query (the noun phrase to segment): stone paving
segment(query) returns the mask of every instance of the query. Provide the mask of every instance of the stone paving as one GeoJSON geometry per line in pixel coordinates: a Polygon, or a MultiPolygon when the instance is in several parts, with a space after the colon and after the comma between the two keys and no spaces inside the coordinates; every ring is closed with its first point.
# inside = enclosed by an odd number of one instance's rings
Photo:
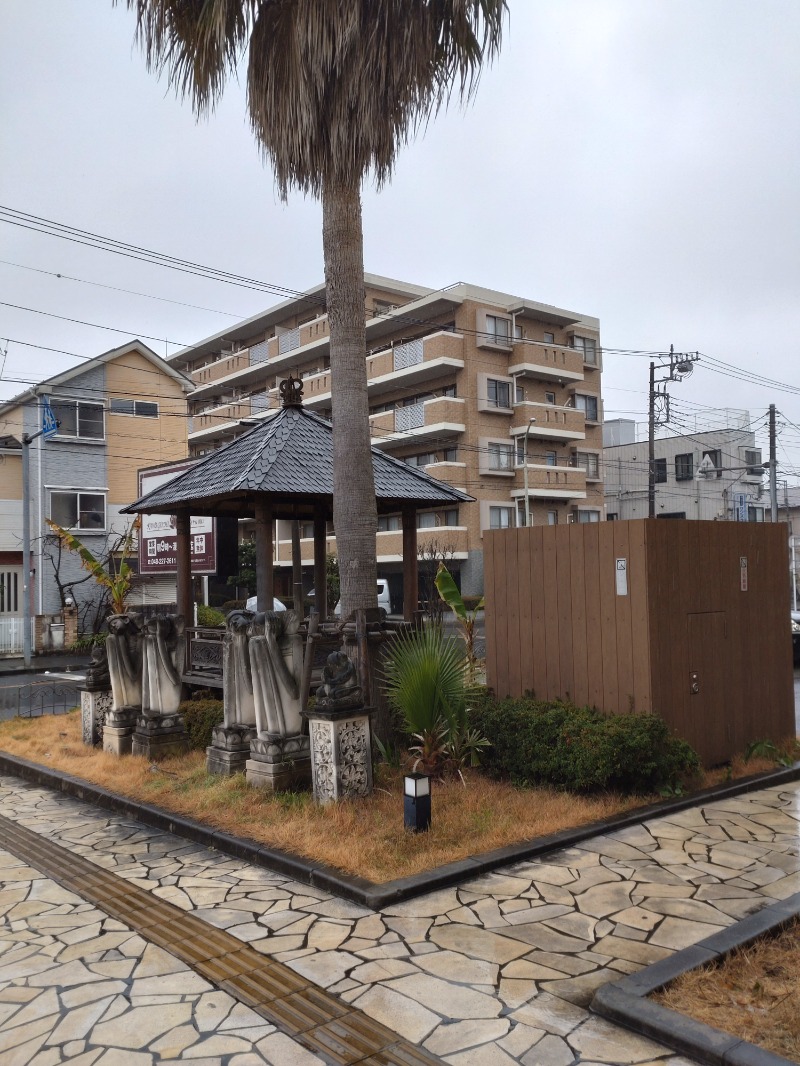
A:
{"type": "MultiPolygon", "coordinates": [[[[0,780],[0,800],[5,816],[249,944],[453,1066],[568,1066],[573,1063],[644,1064],[657,1061],[674,1066],[685,1062],[661,1046],[615,1027],[586,1010],[596,987],[695,942],[767,904],[800,890],[800,785],[783,786],[704,805],[587,841],[580,845],[375,912],[59,794],[3,776],[0,780]]],[[[302,1049],[277,1042],[288,1040],[177,962],[74,897],[62,901],[58,887],[44,879],[19,879],[26,866],[6,855],[0,879],[5,926],[0,936],[0,1049],[21,1026],[39,1026],[40,1047],[25,1058],[25,1043],[12,1036],[18,1057],[1,1061],[42,1066],[63,1061],[146,1064],[168,1058],[241,1066],[263,1062],[286,1064],[321,1061],[302,1049]],[[125,1016],[135,1010],[158,1017],[154,1036],[142,1028],[136,1058],[114,1039],[114,1011],[121,1031],[134,1033],[125,1016]],[[64,997],[79,997],[88,1022],[56,1040],[70,1004],[64,997]],[[83,968],[84,979],[73,988],[60,980],[63,966],[83,968]],[[145,997],[168,996],[170,1014],[145,997]],[[148,974],[148,967],[173,966],[177,969],[148,974]]]]}

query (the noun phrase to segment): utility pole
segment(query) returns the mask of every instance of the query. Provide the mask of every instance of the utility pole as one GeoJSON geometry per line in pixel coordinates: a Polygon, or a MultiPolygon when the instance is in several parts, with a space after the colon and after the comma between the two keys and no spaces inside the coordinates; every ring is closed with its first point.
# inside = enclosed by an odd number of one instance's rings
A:
{"type": "Polygon", "coordinates": [[[60,423],[54,417],[47,395],[43,394],[42,419],[42,428],[34,434],[23,433],[21,437],[22,449],[22,499],[23,521],[23,661],[26,668],[30,668],[32,657],[31,626],[31,547],[30,524],[30,459],[29,452],[30,444],[39,437],[49,437],[55,433],[60,423]]]}
{"type": "Polygon", "coordinates": [[[658,364],[658,369],[669,370],[665,377],[658,379],[658,388],[655,379],[656,364],[651,361],[650,366],[649,393],[648,443],[648,517],[655,518],[655,427],[669,423],[669,395],[667,391],[667,383],[681,380],[691,373],[695,362],[699,360],[699,353],[675,353],[671,344],[669,355],[669,366],[663,363],[658,364]],[[660,398],[663,404],[661,417],[656,417],[656,401],[660,398]]]}
{"type": "Polygon", "coordinates": [[[770,470],[769,475],[771,520],[773,523],[778,521],[777,481],[776,438],[776,409],[774,404],[769,405],[769,447],[770,455],[769,466],[770,470]]]}

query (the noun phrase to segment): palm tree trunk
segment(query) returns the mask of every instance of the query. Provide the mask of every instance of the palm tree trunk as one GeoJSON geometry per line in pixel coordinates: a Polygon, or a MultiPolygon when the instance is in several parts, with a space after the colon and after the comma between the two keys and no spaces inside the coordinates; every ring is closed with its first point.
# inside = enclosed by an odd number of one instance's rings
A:
{"type": "Polygon", "coordinates": [[[334,520],[341,585],[342,619],[358,609],[377,607],[376,578],[376,540],[377,522],[368,415],[362,221],[359,183],[348,184],[327,180],[322,191],[324,256],[327,306],[330,334],[331,386],[333,416],[334,520]]]}

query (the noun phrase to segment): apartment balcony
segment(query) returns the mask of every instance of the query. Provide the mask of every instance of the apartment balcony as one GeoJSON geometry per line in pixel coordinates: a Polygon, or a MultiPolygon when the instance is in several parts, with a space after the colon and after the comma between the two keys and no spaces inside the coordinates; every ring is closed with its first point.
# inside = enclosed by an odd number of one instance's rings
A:
{"type": "Polygon", "coordinates": [[[191,415],[189,421],[189,437],[194,440],[201,439],[202,435],[209,436],[219,432],[221,428],[241,420],[260,416],[265,412],[279,405],[265,392],[260,392],[248,397],[242,397],[191,415]]]}
{"type": "MultiPolygon", "coordinates": [[[[586,498],[586,473],[582,468],[533,464],[529,463],[527,467],[528,495],[532,498],[573,500],[586,498]]],[[[525,468],[519,465],[516,469],[515,487],[511,491],[512,498],[525,500],[525,468]]]]}
{"type": "MultiPolygon", "coordinates": [[[[468,548],[468,529],[464,526],[455,526],[439,525],[417,529],[418,552],[423,553],[426,546],[434,540],[438,542],[439,548],[446,547],[448,553],[453,552],[453,558],[462,559],[467,558],[468,548]]],[[[378,563],[399,562],[403,557],[402,531],[377,532],[376,544],[378,563]]]]}
{"type": "Polygon", "coordinates": [[[553,383],[579,382],[584,380],[584,357],[582,351],[568,347],[546,344],[541,342],[515,341],[508,371],[511,376],[543,381],[553,383]]]}
{"type": "Polygon", "coordinates": [[[250,349],[245,349],[220,358],[209,364],[191,372],[191,380],[199,386],[205,385],[226,377],[250,365],[250,349]]]}
{"type": "Polygon", "coordinates": [[[566,442],[585,440],[585,417],[583,412],[574,408],[569,408],[551,404],[544,404],[525,401],[514,406],[514,424],[510,429],[511,435],[518,437],[524,435],[532,417],[535,421],[530,425],[529,438],[534,439],[554,440],[566,442]]]}
{"type": "Polygon", "coordinates": [[[370,416],[372,444],[387,448],[397,445],[422,443],[456,437],[465,432],[465,401],[459,398],[447,397],[438,397],[370,416]]]}

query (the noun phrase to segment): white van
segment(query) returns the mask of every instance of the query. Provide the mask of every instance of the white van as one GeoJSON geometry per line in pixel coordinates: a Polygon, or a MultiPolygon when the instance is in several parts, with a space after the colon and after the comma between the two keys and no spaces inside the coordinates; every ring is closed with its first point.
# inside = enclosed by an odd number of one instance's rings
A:
{"type": "MultiPolygon", "coordinates": [[[[383,621],[391,611],[391,600],[389,587],[389,583],[387,579],[377,578],[377,598],[381,621],[383,621]]],[[[334,613],[338,618],[341,614],[341,600],[335,604],[334,613]]]]}
{"type": "MultiPolygon", "coordinates": [[[[245,607],[246,611],[257,612],[257,596],[252,596],[247,599],[245,607]]],[[[277,598],[274,598],[273,603],[273,612],[281,612],[286,610],[285,604],[277,598]]]]}

